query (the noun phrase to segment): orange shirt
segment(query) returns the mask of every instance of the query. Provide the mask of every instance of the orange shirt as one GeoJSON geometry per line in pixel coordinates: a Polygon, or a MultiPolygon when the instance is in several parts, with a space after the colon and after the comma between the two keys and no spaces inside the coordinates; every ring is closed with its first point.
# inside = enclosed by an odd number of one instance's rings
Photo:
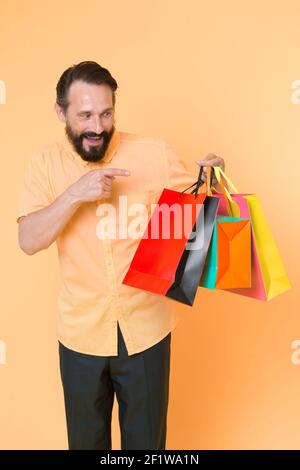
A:
{"type": "Polygon", "coordinates": [[[117,177],[113,182],[111,198],[82,204],[56,240],[58,250],[60,270],[60,288],[58,302],[58,340],[71,350],[101,356],[117,356],[117,322],[119,324],[129,355],[140,352],[154,345],[166,336],[173,329],[179,320],[174,301],[165,297],[121,284],[124,278],[140,239],[126,238],[99,239],[96,232],[99,221],[96,208],[104,202],[112,204],[118,213],[119,196],[126,195],[128,199],[128,206],[132,203],[144,203],[150,217],[151,213],[151,205],[156,203],[164,187],[181,190],[193,183],[196,179],[198,172],[195,167],[195,175],[191,175],[186,169],[183,163],[167,143],[160,139],[143,137],[115,130],[104,158],[98,163],[85,162],[73,149],[66,137],[60,142],[45,146],[40,150],[34,153],[27,170],[22,188],[18,218],[37,210],[47,207],[69,186],[91,169],[100,168],[122,168],[130,170],[130,177],[117,177]]]}

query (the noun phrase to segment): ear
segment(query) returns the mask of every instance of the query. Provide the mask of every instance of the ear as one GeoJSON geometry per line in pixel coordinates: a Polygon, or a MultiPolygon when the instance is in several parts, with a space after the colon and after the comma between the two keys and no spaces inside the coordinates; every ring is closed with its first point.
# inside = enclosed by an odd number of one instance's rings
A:
{"type": "Polygon", "coordinates": [[[66,122],[66,118],[63,108],[62,108],[56,103],[55,102],[54,108],[59,120],[63,122],[66,122]]]}

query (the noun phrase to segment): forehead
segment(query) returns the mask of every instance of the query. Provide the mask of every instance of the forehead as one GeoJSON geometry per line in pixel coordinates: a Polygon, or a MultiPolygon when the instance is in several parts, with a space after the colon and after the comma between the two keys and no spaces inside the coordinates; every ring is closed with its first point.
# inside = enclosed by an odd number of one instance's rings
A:
{"type": "Polygon", "coordinates": [[[113,93],[111,89],[108,85],[104,84],[99,85],[95,84],[91,84],[81,81],[76,81],[72,83],[69,90],[68,97],[70,106],[75,107],[78,109],[83,108],[93,108],[97,107],[102,109],[113,106],[113,93]]]}

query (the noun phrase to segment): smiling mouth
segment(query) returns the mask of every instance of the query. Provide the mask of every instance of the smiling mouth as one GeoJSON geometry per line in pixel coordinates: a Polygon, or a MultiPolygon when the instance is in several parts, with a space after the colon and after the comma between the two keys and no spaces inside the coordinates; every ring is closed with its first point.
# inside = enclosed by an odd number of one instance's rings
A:
{"type": "Polygon", "coordinates": [[[98,145],[103,142],[103,137],[84,137],[84,138],[88,144],[94,146],[98,145]]]}

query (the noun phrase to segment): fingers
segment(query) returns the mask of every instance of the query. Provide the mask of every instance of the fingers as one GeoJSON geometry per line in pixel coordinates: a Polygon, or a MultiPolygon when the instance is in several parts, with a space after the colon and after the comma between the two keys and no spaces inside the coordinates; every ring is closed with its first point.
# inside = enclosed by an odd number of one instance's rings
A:
{"type": "Polygon", "coordinates": [[[110,179],[108,178],[103,177],[103,179],[99,182],[100,186],[100,190],[103,198],[108,198],[111,196],[112,184],[112,180],[108,181],[110,179]]]}
{"type": "Polygon", "coordinates": [[[106,177],[101,176],[97,178],[97,182],[103,186],[103,187],[107,187],[107,188],[111,187],[113,181],[114,180],[107,177],[106,177]]]}
{"type": "Polygon", "coordinates": [[[103,181],[102,186],[103,190],[111,190],[111,184],[104,182],[103,181]]]}
{"type": "Polygon", "coordinates": [[[219,166],[224,170],[225,168],[225,163],[223,159],[224,158],[219,157],[216,155],[212,153],[208,153],[205,159],[197,160],[196,159],[196,163],[200,166],[206,167],[219,166]]]}
{"type": "Polygon", "coordinates": [[[98,182],[100,186],[101,196],[103,198],[107,199],[111,197],[112,185],[113,181],[115,178],[115,176],[109,175],[103,175],[103,174],[98,178],[98,182]]]}
{"type": "Polygon", "coordinates": [[[98,182],[100,186],[101,196],[103,198],[111,198],[112,183],[116,176],[127,176],[131,175],[129,171],[125,169],[112,168],[108,168],[106,169],[92,170],[96,176],[97,182],[98,182]]]}
{"type": "Polygon", "coordinates": [[[126,169],[116,168],[107,168],[105,169],[99,169],[91,170],[84,176],[85,180],[85,184],[88,184],[91,189],[94,195],[96,192],[96,199],[93,195],[90,200],[97,200],[103,198],[111,198],[112,186],[113,180],[118,176],[130,176],[130,171],[126,169]]]}
{"type": "Polygon", "coordinates": [[[103,179],[99,184],[100,184],[100,190],[103,198],[104,197],[109,198],[111,196],[112,186],[112,182],[107,182],[107,181],[103,179]]]}
{"type": "Polygon", "coordinates": [[[217,157],[213,159],[198,160],[196,161],[199,166],[207,167],[210,166],[210,167],[215,166],[221,166],[222,162],[222,159],[218,157],[217,157]]]}

